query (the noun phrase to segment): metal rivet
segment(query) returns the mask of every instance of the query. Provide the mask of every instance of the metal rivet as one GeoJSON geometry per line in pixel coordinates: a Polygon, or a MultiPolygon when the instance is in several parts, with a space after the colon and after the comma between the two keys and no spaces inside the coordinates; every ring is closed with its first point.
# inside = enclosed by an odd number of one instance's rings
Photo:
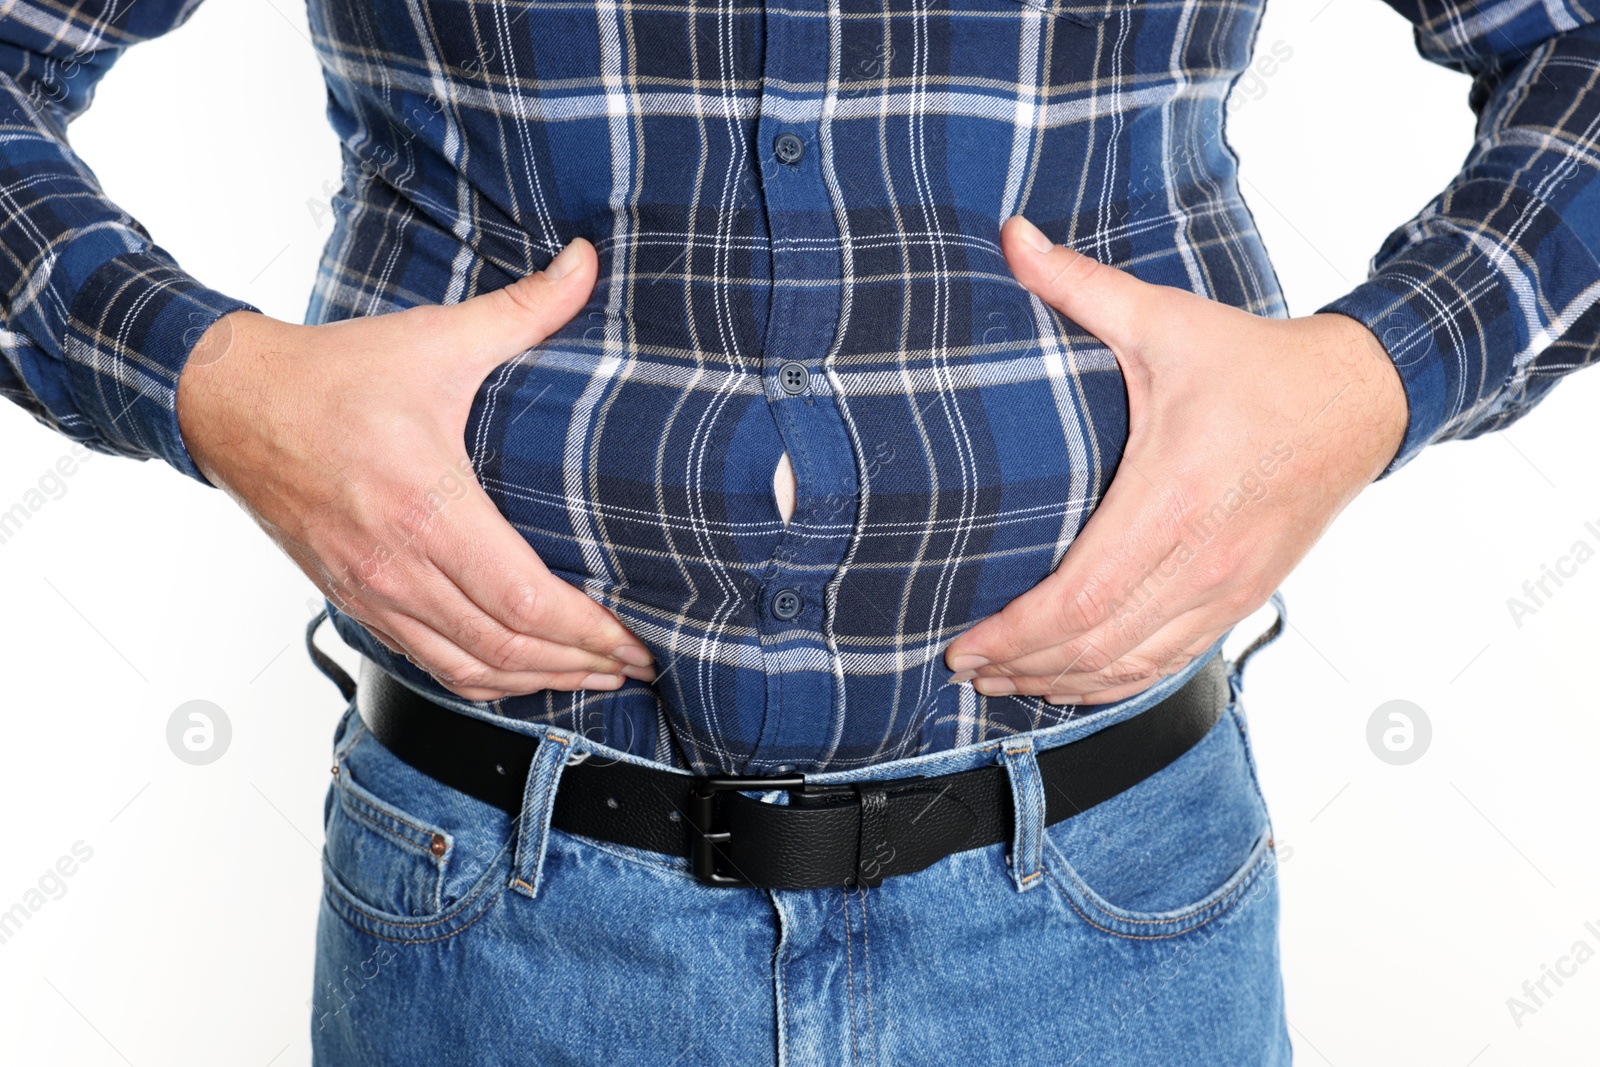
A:
{"type": "Polygon", "coordinates": [[[609,796],[606,801],[607,808],[614,810],[619,807],[617,800],[609,796]]]}
{"type": "Polygon", "coordinates": [[[331,774],[336,777],[339,775],[340,771],[339,765],[336,762],[331,768],[331,774]]]}
{"type": "Polygon", "coordinates": [[[798,162],[804,154],[804,142],[797,136],[791,133],[785,133],[780,135],[775,139],[773,148],[776,158],[782,163],[792,165],[798,162]]]}
{"type": "Polygon", "coordinates": [[[447,842],[445,838],[442,834],[435,833],[432,837],[430,848],[430,852],[436,857],[442,857],[447,849],[447,842]]]}
{"type": "Polygon", "coordinates": [[[790,361],[781,365],[778,370],[778,379],[780,387],[788,394],[795,395],[805,392],[809,386],[809,369],[802,363],[790,361]]]}
{"type": "Polygon", "coordinates": [[[503,776],[507,773],[503,764],[495,763],[495,769],[496,773],[503,776]]]}

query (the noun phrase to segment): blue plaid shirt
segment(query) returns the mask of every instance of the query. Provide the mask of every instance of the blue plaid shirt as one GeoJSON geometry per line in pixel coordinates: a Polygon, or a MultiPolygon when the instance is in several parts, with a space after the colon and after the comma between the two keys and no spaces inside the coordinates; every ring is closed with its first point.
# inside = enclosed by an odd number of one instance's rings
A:
{"type": "MultiPolygon", "coordinates": [[[[488,377],[465,432],[482,485],[550,567],[612,609],[656,654],[662,677],[609,693],[539,693],[473,710],[564,727],[637,754],[702,770],[843,769],[1056,724],[1083,711],[951,684],[941,653],[952,638],[1050,573],[1107,488],[1125,442],[1127,397],[1112,354],[1016,284],[996,243],[1001,221],[1024,212],[1054,239],[1137,274],[1270,317],[1286,314],[1278,283],[1236,182],[1236,161],[1223,136],[1226,96],[1250,59],[1260,0],[721,0],[620,4],[613,0],[311,0],[310,16],[346,168],[309,317],[314,323],[462,299],[539,269],[575,235],[598,246],[601,278],[587,309],[553,338],[488,377]],[[787,450],[800,492],[787,525],[773,503],[773,468],[787,450]]],[[[1472,436],[1514,420],[1597,349],[1600,228],[1600,32],[1576,0],[1396,0],[1426,58],[1470,73],[1479,137],[1457,179],[1380,249],[1368,280],[1329,307],[1369,324],[1401,368],[1411,415],[1398,466],[1435,439],[1472,436]]],[[[13,0],[0,20],[2,392],[66,435],[108,452],[162,458],[195,478],[174,417],[174,384],[192,343],[217,316],[246,305],[190,279],[102,190],[65,142],[65,127],[122,49],[181,24],[195,0],[13,0]]],[[[341,615],[340,634],[391,672],[442,697],[445,692],[341,615]]]]}

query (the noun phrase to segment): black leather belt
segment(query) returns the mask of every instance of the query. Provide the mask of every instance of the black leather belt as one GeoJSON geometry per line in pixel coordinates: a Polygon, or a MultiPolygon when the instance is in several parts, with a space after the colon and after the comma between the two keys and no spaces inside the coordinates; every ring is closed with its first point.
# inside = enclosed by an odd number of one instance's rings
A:
{"type": "MultiPolygon", "coordinates": [[[[997,764],[940,776],[823,785],[796,775],[769,777],[696,777],[592,756],[564,768],[554,803],[552,825],[566,832],[651,851],[690,857],[694,874],[710,885],[800,889],[879,884],[884,877],[918,871],[953,853],[1011,840],[1013,804],[1006,768],[997,764]],[[744,793],[787,789],[788,805],[765,803],[744,793]]],[[[356,694],[359,714],[374,737],[403,761],[441,782],[518,816],[538,739],[441,707],[416,694],[365,660],[356,694]]],[[[1149,710],[1076,741],[1036,753],[1046,795],[1046,824],[1058,823],[1122,792],[1167,766],[1197,743],[1217,721],[1229,701],[1225,665],[1218,654],[1176,691],[1149,710]]]]}

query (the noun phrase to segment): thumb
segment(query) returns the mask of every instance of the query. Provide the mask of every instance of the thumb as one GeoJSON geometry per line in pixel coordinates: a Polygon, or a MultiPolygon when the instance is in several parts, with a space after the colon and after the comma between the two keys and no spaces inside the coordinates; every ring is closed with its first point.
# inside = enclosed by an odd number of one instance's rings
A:
{"type": "Polygon", "coordinates": [[[484,293],[444,309],[450,330],[469,345],[490,369],[517,356],[561,328],[585,305],[595,284],[598,262],[595,250],[587,240],[575,238],[542,270],[500,289],[484,293]]]}
{"type": "Polygon", "coordinates": [[[1041,299],[1115,350],[1119,356],[1128,354],[1152,286],[1123,271],[1055,243],[1021,215],[1009,219],[1001,229],[1002,246],[1008,262],[1018,281],[1041,299]]]}

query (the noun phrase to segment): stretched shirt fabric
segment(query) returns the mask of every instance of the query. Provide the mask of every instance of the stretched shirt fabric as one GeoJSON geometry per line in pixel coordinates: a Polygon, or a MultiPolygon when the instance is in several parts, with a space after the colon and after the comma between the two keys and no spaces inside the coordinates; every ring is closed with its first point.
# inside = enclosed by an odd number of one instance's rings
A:
{"type": "MultiPolygon", "coordinates": [[[[310,0],[310,20],[344,157],[344,183],[308,317],[314,323],[462,299],[538,270],[577,235],[600,250],[600,280],[587,307],[557,335],[490,375],[476,397],[465,439],[482,486],[553,570],[609,607],[657,654],[660,680],[607,693],[546,692],[478,707],[483,713],[551,723],[634,753],[696,770],[846,769],[1048,726],[1083,711],[951,684],[941,653],[954,636],[1036,584],[1054,568],[1106,490],[1126,440],[1126,393],[1111,352],[1019,287],[997,247],[1000,223],[1023,212],[1055,240],[1139,275],[1270,317],[1286,314],[1277,280],[1238,187],[1223,128],[1228,92],[1251,58],[1260,0],[532,0],[310,0]],[[789,453],[799,493],[787,525],[773,502],[773,469],[789,453]]],[[[1426,58],[1470,73],[1479,136],[1457,179],[1383,244],[1368,280],[1328,307],[1368,324],[1401,369],[1411,412],[1397,466],[1438,438],[1475,436],[1523,414],[1565,373],[1596,358],[1600,235],[1600,31],[1578,2],[1394,0],[1426,58]]],[[[219,315],[247,306],[190,278],[102,193],[64,134],[120,51],[182,23],[195,0],[8,0],[0,9],[0,290],[5,294],[0,391],[76,440],[121,455],[158,456],[197,479],[174,416],[175,381],[195,340],[219,315]]],[[[343,615],[340,634],[386,669],[440,697],[448,694],[343,615]]]]}

